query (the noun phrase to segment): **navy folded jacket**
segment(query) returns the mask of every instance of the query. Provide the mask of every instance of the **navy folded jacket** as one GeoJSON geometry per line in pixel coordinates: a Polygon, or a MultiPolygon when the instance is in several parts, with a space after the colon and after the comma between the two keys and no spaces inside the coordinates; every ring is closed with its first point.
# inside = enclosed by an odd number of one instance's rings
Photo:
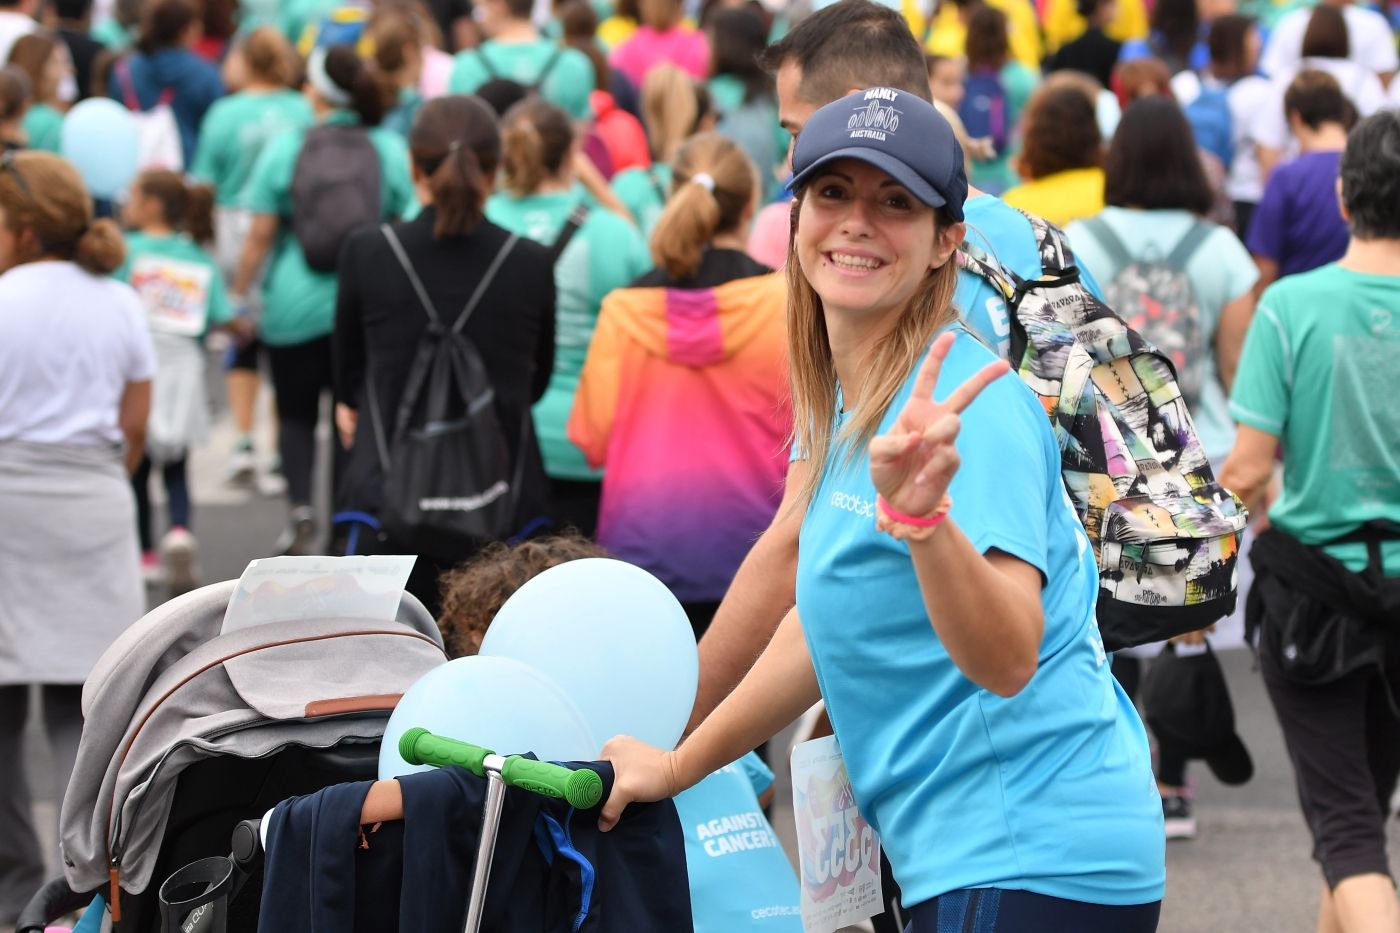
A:
{"type": "MultiPolygon", "coordinates": [[[[270,815],[259,933],[350,933],[354,931],[453,931],[463,929],[475,854],[481,829],[485,781],[461,769],[446,768],[399,778],[404,800],[404,821],[361,828],[358,819],[371,782],[344,784],[280,803],[270,815]]],[[[693,933],[682,831],[672,802],[629,805],[619,825],[606,835],[597,830],[598,810],[574,811],[567,803],[508,788],[485,903],[482,933],[693,933]]],[[[597,771],[609,792],[614,778],[610,764],[581,763],[597,771]]]]}

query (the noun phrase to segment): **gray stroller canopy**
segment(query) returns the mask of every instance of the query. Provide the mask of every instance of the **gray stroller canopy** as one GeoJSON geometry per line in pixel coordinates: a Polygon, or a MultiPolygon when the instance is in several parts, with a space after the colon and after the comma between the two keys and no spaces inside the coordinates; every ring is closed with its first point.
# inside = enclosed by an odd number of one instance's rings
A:
{"type": "Polygon", "coordinates": [[[139,894],[150,884],[179,774],[196,761],[219,756],[259,758],[292,746],[327,748],[346,742],[379,742],[392,707],[416,679],[445,660],[440,633],[421,603],[405,592],[395,620],[309,619],[262,625],[221,634],[224,613],[237,582],[229,581],[198,589],[156,608],[124,632],[96,664],[83,689],[82,706],[85,722],[75,769],[61,807],[61,841],[67,880],[74,891],[90,891],[106,885],[139,894]]]}

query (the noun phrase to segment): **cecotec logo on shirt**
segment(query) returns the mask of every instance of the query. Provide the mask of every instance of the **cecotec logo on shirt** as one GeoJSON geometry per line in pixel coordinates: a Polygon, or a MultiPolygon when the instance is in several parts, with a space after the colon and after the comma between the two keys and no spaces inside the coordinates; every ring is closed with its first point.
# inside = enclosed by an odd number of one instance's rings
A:
{"type": "Polygon", "coordinates": [[[849,139],[872,139],[878,141],[886,141],[888,135],[898,130],[902,113],[892,105],[899,93],[888,88],[875,88],[865,92],[863,98],[865,103],[854,109],[848,121],[849,139]],[[888,105],[880,103],[884,100],[888,105]]]}
{"type": "Polygon", "coordinates": [[[850,512],[864,518],[873,518],[875,514],[875,501],[855,494],[839,491],[834,491],[829,500],[832,507],[850,512]]]}

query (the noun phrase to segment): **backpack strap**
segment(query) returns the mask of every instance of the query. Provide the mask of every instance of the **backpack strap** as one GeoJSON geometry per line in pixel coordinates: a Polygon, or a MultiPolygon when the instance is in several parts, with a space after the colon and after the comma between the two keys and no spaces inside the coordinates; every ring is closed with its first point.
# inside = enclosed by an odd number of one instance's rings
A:
{"type": "Polygon", "coordinates": [[[1212,233],[1212,225],[1196,220],[1184,235],[1166,259],[1166,263],[1169,267],[1184,271],[1187,264],[1196,251],[1212,233]]]}
{"type": "Polygon", "coordinates": [[[573,209],[549,251],[551,265],[556,265],[571,240],[588,217],[589,210],[586,205],[580,204],[573,209]]]}
{"type": "Polygon", "coordinates": [[[392,228],[389,224],[382,224],[381,229],[391,249],[409,280],[423,308],[432,324],[441,327],[441,319],[422,282],[402,246],[401,242],[392,228]]]}
{"type": "Polygon", "coordinates": [[[472,315],[502,266],[519,241],[519,235],[511,234],[503,244],[482,277],[473,293],[451,329],[453,335],[459,335],[472,315]]]}
{"type": "Polygon", "coordinates": [[[1100,216],[1095,216],[1082,222],[1082,228],[1089,232],[1098,243],[1109,255],[1110,260],[1120,271],[1133,263],[1133,259],[1120,238],[1116,235],[1107,221],[1100,216]]]}
{"type": "Polygon", "coordinates": [[[123,58],[115,64],[114,71],[123,95],[123,102],[128,110],[137,113],[142,112],[139,96],[136,91],[130,70],[129,59],[123,58]]]}
{"type": "Polygon", "coordinates": [[[563,52],[563,46],[556,45],[534,81],[529,85],[529,89],[537,91],[541,89],[543,84],[550,74],[563,52]]]}
{"type": "Polygon", "coordinates": [[[487,80],[491,80],[500,78],[500,74],[490,61],[485,52],[485,48],[478,48],[475,54],[487,76],[487,80]]]}

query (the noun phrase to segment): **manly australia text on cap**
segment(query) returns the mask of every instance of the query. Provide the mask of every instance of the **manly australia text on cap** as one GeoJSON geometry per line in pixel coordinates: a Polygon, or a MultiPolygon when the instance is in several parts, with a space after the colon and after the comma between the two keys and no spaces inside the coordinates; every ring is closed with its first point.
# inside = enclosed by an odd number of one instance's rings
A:
{"type": "Polygon", "coordinates": [[[819,109],[806,123],[795,144],[792,161],[794,176],[791,186],[795,191],[811,180],[818,170],[834,161],[849,158],[865,162],[889,174],[920,201],[933,208],[945,207],[956,220],[962,220],[968,185],[964,170],[964,155],[950,125],[931,104],[913,94],[887,87],[879,87],[853,93],[819,109]]]}

